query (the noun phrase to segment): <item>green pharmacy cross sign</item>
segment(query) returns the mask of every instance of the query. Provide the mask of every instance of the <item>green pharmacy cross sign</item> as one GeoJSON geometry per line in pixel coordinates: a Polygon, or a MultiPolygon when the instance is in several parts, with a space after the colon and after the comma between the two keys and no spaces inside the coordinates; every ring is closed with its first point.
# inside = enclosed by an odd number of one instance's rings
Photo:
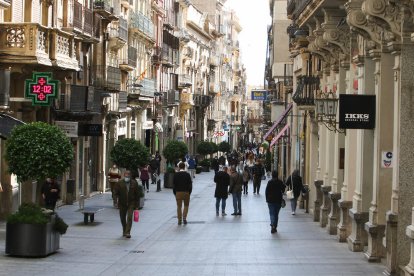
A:
{"type": "Polygon", "coordinates": [[[50,105],[50,101],[56,97],[59,85],[59,81],[52,79],[52,72],[37,72],[33,74],[32,79],[25,80],[25,97],[32,100],[32,105],[40,105],[45,106],[50,105]]]}

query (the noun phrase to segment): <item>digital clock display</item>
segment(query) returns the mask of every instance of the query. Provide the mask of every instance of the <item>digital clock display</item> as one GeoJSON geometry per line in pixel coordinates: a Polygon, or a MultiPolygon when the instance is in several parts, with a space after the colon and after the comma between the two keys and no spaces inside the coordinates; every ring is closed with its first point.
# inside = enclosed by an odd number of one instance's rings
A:
{"type": "Polygon", "coordinates": [[[25,93],[26,98],[32,99],[33,105],[50,105],[50,101],[56,97],[58,87],[59,83],[57,80],[52,80],[52,73],[48,72],[44,72],[40,73],[33,73],[33,79],[27,80],[25,82],[25,93]]]}

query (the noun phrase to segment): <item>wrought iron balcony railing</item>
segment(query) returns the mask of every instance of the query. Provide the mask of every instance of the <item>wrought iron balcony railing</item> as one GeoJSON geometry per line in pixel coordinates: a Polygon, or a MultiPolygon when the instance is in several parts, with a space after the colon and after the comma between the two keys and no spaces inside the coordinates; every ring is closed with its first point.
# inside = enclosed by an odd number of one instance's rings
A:
{"type": "Polygon", "coordinates": [[[118,67],[99,65],[97,65],[92,68],[92,84],[96,87],[111,90],[119,91],[121,87],[121,71],[118,67]]]}
{"type": "Polygon", "coordinates": [[[140,33],[151,40],[154,40],[154,26],[150,18],[147,17],[141,13],[140,12],[136,13],[131,11],[129,14],[129,23],[130,23],[129,27],[132,31],[136,33],[140,33]]]}
{"type": "Polygon", "coordinates": [[[192,86],[192,84],[191,75],[185,74],[179,74],[178,81],[178,86],[181,87],[187,87],[192,86]]]}
{"type": "Polygon", "coordinates": [[[156,81],[157,80],[153,79],[143,78],[140,83],[142,86],[140,89],[140,95],[143,96],[149,97],[153,97],[155,96],[156,86],[156,81]]]}
{"type": "Polygon", "coordinates": [[[299,106],[311,106],[315,105],[315,94],[318,89],[319,89],[320,81],[318,77],[308,76],[299,76],[297,82],[297,86],[296,91],[293,96],[292,98],[295,103],[299,106]]]}

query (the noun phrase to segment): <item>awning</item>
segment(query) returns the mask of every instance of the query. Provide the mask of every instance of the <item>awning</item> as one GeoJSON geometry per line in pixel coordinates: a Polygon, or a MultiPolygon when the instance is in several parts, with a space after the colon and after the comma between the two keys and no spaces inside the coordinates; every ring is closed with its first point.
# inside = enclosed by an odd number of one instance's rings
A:
{"type": "Polygon", "coordinates": [[[281,137],[286,131],[289,127],[289,125],[286,125],[278,134],[278,135],[273,138],[270,144],[270,147],[272,147],[281,137]]]}
{"type": "Polygon", "coordinates": [[[265,140],[273,131],[285,118],[292,108],[293,107],[293,103],[290,103],[285,110],[280,116],[274,125],[270,128],[268,132],[264,135],[263,140],[265,140]]]}
{"type": "Polygon", "coordinates": [[[25,124],[24,122],[17,119],[11,116],[5,114],[1,114],[0,112],[0,138],[5,139],[7,139],[10,135],[11,132],[14,127],[18,125],[25,124]]]}

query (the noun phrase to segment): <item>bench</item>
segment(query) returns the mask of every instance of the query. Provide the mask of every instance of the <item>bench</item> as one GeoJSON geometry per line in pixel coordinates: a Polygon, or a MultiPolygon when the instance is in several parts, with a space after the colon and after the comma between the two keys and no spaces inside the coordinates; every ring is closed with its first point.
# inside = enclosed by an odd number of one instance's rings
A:
{"type": "Polygon", "coordinates": [[[103,208],[92,207],[88,207],[81,210],[82,214],[83,212],[84,218],[84,223],[85,225],[88,224],[89,219],[91,221],[89,222],[94,222],[94,220],[95,214],[103,210],[103,208]]]}

